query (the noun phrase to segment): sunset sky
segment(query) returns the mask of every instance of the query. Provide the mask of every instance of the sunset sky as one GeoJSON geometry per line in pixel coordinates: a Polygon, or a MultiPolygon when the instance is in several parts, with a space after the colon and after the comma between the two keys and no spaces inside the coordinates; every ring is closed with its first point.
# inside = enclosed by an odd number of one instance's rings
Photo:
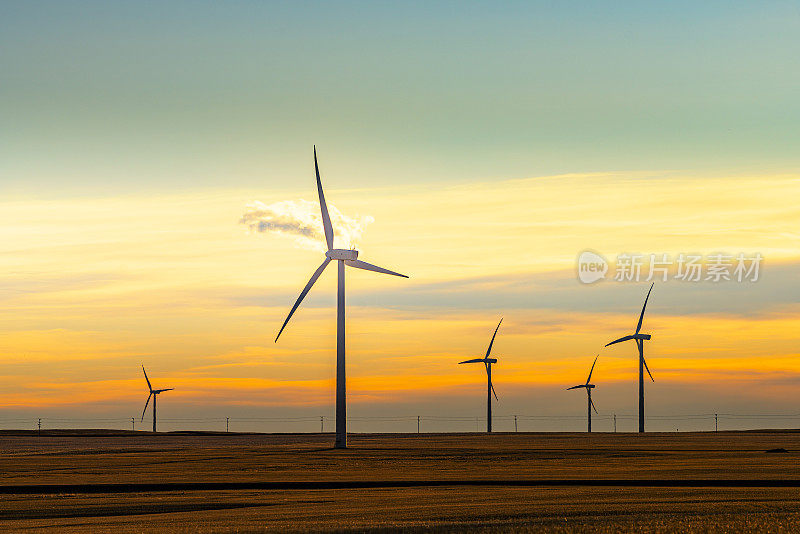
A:
{"type": "MultiPolygon", "coordinates": [[[[512,414],[553,418],[525,419],[523,430],[582,430],[586,395],[563,389],[583,381],[597,353],[593,398],[602,415],[620,414],[620,430],[633,430],[636,411],[636,350],[634,344],[602,345],[634,330],[649,281],[580,283],[575,260],[586,249],[612,260],[625,253],[763,255],[758,282],[656,281],[642,330],[654,335],[645,352],[656,382],[646,386],[650,430],[708,428],[714,421],[658,419],[675,414],[793,414],[800,385],[800,129],[800,8],[795,2],[741,3],[513,3],[410,2],[397,6],[358,3],[183,2],[110,5],[103,2],[18,2],[0,8],[0,428],[30,427],[38,416],[72,426],[126,426],[125,418],[139,418],[147,393],[140,366],[144,363],[155,386],[176,388],[160,397],[161,428],[219,428],[205,419],[333,416],[335,366],[335,269],[329,267],[276,344],[272,341],[299,292],[322,259],[322,239],[248,225],[255,209],[306,222],[320,233],[311,148],[316,144],[327,200],[351,225],[350,241],[362,259],[410,275],[408,280],[348,269],[348,393],[351,430],[413,430],[416,421],[382,422],[373,417],[428,416],[428,430],[471,430],[485,411],[485,371],[456,362],[483,355],[499,318],[504,318],[495,346],[496,430],[513,430],[512,414]]],[[[240,422],[237,429],[316,430],[319,422],[240,422]]],[[[727,419],[730,427],[798,426],[798,419],[727,419]]],[[[611,430],[609,419],[600,419],[597,430],[611,430]]]]}

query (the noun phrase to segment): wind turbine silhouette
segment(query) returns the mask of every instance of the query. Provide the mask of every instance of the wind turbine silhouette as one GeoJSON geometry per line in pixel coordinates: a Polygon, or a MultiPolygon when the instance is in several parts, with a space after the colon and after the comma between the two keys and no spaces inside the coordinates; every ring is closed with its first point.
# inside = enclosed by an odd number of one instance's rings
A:
{"type": "Polygon", "coordinates": [[[156,415],[157,395],[163,392],[173,390],[174,388],[159,389],[155,390],[152,387],[143,365],[142,366],[143,371],[150,393],[146,403],[144,407],[141,420],[143,421],[144,416],[151,397],[152,397],[153,401],[153,433],[157,432],[156,421],[156,415]]]}
{"type": "Polygon", "coordinates": [[[275,339],[276,344],[288,322],[300,304],[329,263],[333,260],[338,261],[337,319],[337,363],[336,386],[336,435],[335,448],[346,448],[347,444],[346,415],[346,379],[345,356],[345,284],[344,267],[347,266],[370,271],[407,278],[407,276],[357,259],[359,251],[352,249],[333,249],[334,233],[323,191],[318,167],[316,151],[314,146],[314,158],[317,188],[319,197],[322,219],[327,248],[324,261],[315,271],[295,302],[275,339]]]}
{"type": "Polygon", "coordinates": [[[605,345],[607,347],[614,344],[633,339],[636,343],[639,355],[639,433],[645,432],[644,399],[644,387],[643,370],[646,369],[648,374],[654,383],[654,380],[644,358],[644,341],[652,339],[650,334],[641,334],[640,332],[647,303],[654,284],[653,282],[648,292],[638,322],[635,333],[631,335],[624,336],[605,345]]]}
{"type": "Polygon", "coordinates": [[[594,384],[590,384],[591,377],[597,360],[596,356],[585,384],[581,384],[577,385],[567,388],[567,390],[571,390],[581,388],[585,388],[587,393],[588,404],[587,408],[588,418],[588,432],[592,432],[592,409],[594,409],[596,414],[598,413],[593,403],[591,396],[591,390],[596,387],[594,384]]]}
{"type": "Polygon", "coordinates": [[[484,358],[473,359],[460,362],[458,364],[479,363],[484,363],[486,368],[487,378],[487,432],[492,433],[492,403],[491,399],[493,393],[497,401],[498,399],[496,393],[493,387],[491,375],[491,365],[497,363],[497,359],[489,357],[492,349],[493,343],[502,320],[502,317],[495,330],[484,358]]]}

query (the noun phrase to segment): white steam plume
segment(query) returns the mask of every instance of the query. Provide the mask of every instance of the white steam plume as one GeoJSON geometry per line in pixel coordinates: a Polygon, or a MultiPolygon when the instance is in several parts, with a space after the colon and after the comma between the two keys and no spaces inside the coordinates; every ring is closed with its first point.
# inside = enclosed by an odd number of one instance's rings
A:
{"type": "MultiPolygon", "coordinates": [[[[268,205],[257,201],[248,204],[240,222],[254,232],[280,234],[293,237],[298,246],[322,251],[326,249],[324,233],[320,211],[318,203],[300,199],[276,202],[268,205]]],[[[367,225],[375,221],[372,216],[360,216],[350,217],[341,213],[335,206],[328,204],[329,212],[335,235],[335,245],[339,248],[349,248],[356,245],[367,225]]]]}

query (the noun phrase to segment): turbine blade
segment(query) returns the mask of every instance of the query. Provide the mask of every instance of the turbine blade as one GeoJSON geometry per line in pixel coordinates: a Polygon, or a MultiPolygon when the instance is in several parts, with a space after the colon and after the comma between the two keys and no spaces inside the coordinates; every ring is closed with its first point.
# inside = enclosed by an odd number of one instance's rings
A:
{"type": "Polygon", "coordinates": [[[143,372],[146,379],[149,390],[152,392],[152,387],[150,382],[147,376],[144,366],[142,365],[143,372]]]}
{"type": "Polygon", "coordinates": [[[493,383],[490,382],[490,386],[491,390],[494,395],[496,400],[499,401],[499,399],[497,395],[493,386],[493,383]]]}
{"type": "Polygon", "coordinates": [[[151,390],[150,395],[149,395],[143,410],[141,420],[142,422],[144,417],[148,404],[149,406],[149,401],[152,396],[153,396],[153,392],[151,390]]]}
{"type": "Polygon", "coordinates": [[[359,260],[345,260],[345,264],[348,266],[365,270],[407,278],[410,278],[407,276],[375,265],[359,260]]]}
{"type": "Polygon", "coordinates": [[[594,410],[596,414],[600,414],[599,413],[594,404],[591,398],[591,395],[589,395],[589,401],[591,406],[594,410]]]}
{"type": "Polygon", "coordinates": [[[629,340],[634,338],[632,335],[628,335],[613,341],[605,345],[605,347],[607,347],[611,345],[629,340]]]}
{"type": "Polygon", "coordinates": [[[491,352],[492,347],[498,330],[499,330],[500,323],[501,325],[503,319],[501,317],[501,319],[496,328],[493,335],[486,353],[486,357],[488,358],[491,352]]]}
{"type": "Polygon", "coordinates": [[[325,199],[318,167],[316,149],[314,145],[314,159],[317,185],[321,211],[322,219],[327,246],[330,251],[333,247],[333,241],[334,237],[333,230],[325,199]]]}
{"type": "Polygon", "coordinates": [[[166,389],[154,390],[153,394],[154,393],[159,393],[167,391],[174,390],[174,388],[164,388],[166,389]]]}
{"type": "Polygon", "coordinates": [[[275,339],[276,342],[293,314],[309,291],[331,260],[326,257],[326,258],[313,274],[308,282],[302,291],[288,315],[275,339]]]}
{"type": "Polygon", "coordinates": [[[646,361],[643,356],[642,359],[645,368],[647,372],[650,377],[652,382],[654,382],[654,378],[653,378],[651,373],[647,365],[646,361]]]}
{"type": "Polygon", "coordinates": [[[635,333],[637,334],[639,333],[641,329],[646,306],[651,292],[653,287],[654,283],[651,283],[651,286],[648,292],[642,309],[637,326],[635,333]]]}
{"type": "Polygon", "coordinates": [[[595,357],[595,359],[593,364],[590,370],[586,383],[588,385],[591,379],[592,373],[599,355],[595,357]]]}
{"type": "Polygon", "coordinates": [[[484,359],[480,358],[476,359],[473,359],[460,362],[459,363],[459,364],[472,363],[477,363],[484,362],[484,359]]]}
{"type": "Polygon", "coordinates": [[[579,388],[583,388],[586,386],[582,384],[580,385],[576,385],[565,389],[567,390],[571,390],[579,388]]]}

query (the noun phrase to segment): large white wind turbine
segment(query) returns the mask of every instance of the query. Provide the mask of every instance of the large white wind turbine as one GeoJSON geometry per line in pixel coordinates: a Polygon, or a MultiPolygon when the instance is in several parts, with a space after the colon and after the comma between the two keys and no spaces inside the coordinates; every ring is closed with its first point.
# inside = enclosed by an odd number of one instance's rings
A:
{"type": "Polygon", "coordinates": [[[581,384],[573,386],[566,390],[571,390],[581,388],[585,388],[587,393],[588,404],[587,408],[588,414],[588,432],[592,432],[592,409],[594,409],[595,413],[598,413],[594,405],[591,397],[591,393],[592,389],[596,387],[595,385],[590,383],[592,374],[597,360],[596,356],[585,384],[581,384]]]}
{"type": "Polygon", "coordinates": [[[153,430],[154,434],[157,430],[156,423],[156,417],[157,395],[163,392],[173,390],[174,388],[159,389],[155,390],[152,387],[143,365],[142,367],[144,374],[150,393],[144,407],[141,420],[143,421],[144,416],[151,397],[153,400],[153,430]]]}
{"type": "Polygon", "coordinates": [[[295,302],[276,337],[276,342],[292,316],[323,271],[332,260],[338,261],[337,321],[337,362],[336,385],[336,448],[346,448],[347,444],[346,417],[346,404],[345,331],[345,274],[344,267],[346,266],[407,278],[407,276],[358,260],[358,250],[333,249],[334,232],[325,200],[318,167],[316,151],[314,146],[314,158],[317,187],[321,210],[322,220],[327,248],[324,261],[315,271],[295,302]]]}
{"type": "Polygon", "coordinates": [[[460,362],[458,364],[479,363],[484,363],[487,375],[487,432],[492,432],[492,403],[491,398],[493,393],[496,400],[498,400],[496,393],[493,387],[491,375],[491,365],[497,363],[497,358],[490,358],[492,347],[499,327],[502,322],[502,317],[495,330],[484,358],[473,359],[460,362]]]}
{"type": "Polygon", "coordinates": [[[639,357],[639,432],[645,432],[644,397],[644,387],[643,370],[646,369],[648,374],[654,383],[654,380],[644,358],[644,341],[652,339],[650,334],[641,334],[640,332],[647,303],[654,284],[651,285],[644,302],[636,329],[634,334],[625,336],[609,343],[605,345],[607,347],[614,344],[633,339],[637,345],[639,357]]]}

